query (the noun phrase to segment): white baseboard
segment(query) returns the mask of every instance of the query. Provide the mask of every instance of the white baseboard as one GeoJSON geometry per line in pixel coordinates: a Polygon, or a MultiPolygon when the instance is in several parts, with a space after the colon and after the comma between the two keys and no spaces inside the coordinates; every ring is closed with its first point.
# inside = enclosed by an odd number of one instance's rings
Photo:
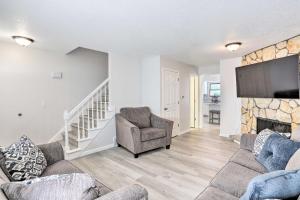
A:
{"type": "Polygon", "coordinates": [[[240,141],[234,139],[233,142],[234,142],[240,145],[240,141]]]}
{"type": "Polygon", "coordinates": [[[102,147],[99,147],[92,149],[87,150],[82,152],[82,156],[84,156],[98,152],[109,149],[115,146],[113,143],[102,147]]]}
{"type": "Polygon", "coordinates": [[[182,131],[177,135],[181,135],[191,131],[192,129],[193,128],[188,128],[190,129],[187,129],[183,131],[182,131]]]}
{"type": "Polygon", "coordinates": [[[115,147],[115,144],[111,143],[113,144],[111,144],[104,146],[91,149],[87,150],[85,150],[73,153],[74,154],[67,155],[67,160],[71,160],[85,156],[95,153],[109,149],[115,147]]]}

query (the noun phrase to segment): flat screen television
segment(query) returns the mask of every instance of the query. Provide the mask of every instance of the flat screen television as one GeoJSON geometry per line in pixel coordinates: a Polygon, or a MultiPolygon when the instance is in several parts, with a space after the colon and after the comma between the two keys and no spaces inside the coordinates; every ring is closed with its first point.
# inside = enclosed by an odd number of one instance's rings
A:
{"type": "Polygon", "coordinates": [[[236,72],[237,94],[238,97],[261,98],[276,98],[295,99],[299,99],[299,55],[298,54],[294,55],[281,58],[272,60],[259,63],[236,68],[236,72]]]}

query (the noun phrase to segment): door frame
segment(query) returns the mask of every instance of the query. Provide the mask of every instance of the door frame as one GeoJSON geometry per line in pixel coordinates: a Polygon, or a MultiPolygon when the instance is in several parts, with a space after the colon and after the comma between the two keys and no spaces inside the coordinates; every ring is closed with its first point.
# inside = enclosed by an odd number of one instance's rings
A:
{"type": "Polygon", "coordinates": [[[190,128],[199,128],[199,109],[200,105],[199,98],[199,90],[200,92],[199,85],[199,76],[196,74],[191,74],[190,77],[190,84],[189,93],[190,103],[189,101],[190,107],[190,128]]]}
{"type": "Polygon", "coordinates": [[[180,75],[179,71],[172,68],[166,67],[162,67],[161,70],[161,114],[163,117],[164,107],[164,77],[165,71],[169,71],[177,73],[177,81],[178,79],[176,86],[177,84],[177,99],[178,103],[177,104],[177,108],[178,128],[178,132],[173,132],[172,137],[176,136],[180,134],[180,106],[181,102],[180,95],[180,75]]]}

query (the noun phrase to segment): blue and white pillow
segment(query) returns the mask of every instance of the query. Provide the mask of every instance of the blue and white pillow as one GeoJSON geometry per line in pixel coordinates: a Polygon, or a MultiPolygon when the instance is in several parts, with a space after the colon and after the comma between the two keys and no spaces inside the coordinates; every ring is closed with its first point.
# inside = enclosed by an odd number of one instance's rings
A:
{"type": "Polygon", "coordinates": [[[244,195],[239,200],[251,200],[272,199],[285,199],[289,198],[298,197],[300,193],[300,170],[287,171],[285,170],[280,170],[268,173],[257,176],[251,180],[244,195]]]}
{"type": "Polygon", "coordinates": [[[300,142],[296,142],[286,138],[276,133],[275,133],[270,136],[269,136],[262,149],[260,153],[256,158],[256,160],[262,164],[269,172],[271,171],[280,170],[284,170],[289,160],[292,156],[300,147],[300,142]]]}
{"type": "Polygon", "coordinates": [[[269,129],[265,129],[260,132],[259,133],[256,138],[254,144],[253,151],[252,151],[255,156],[258,156],[260,153],[266,141],[269,137],[270,135],[274,134],[274,131],[273,131],[269,129]]]}

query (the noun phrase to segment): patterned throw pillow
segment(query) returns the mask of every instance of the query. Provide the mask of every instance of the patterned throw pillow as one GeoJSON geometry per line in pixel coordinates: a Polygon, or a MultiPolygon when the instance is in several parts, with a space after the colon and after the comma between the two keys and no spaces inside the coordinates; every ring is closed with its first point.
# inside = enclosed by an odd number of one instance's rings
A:
{"type": "Polygon", "coordinates": [[[5,166],[7,170],[11,176],[14,181],[20,181],[37,177],[41,175],[44,170],[47,166],[47,162],[44,155],[40,149],[35,145],[32,142],[27,136],[22,136],[19,141],[11,145],[2,152],[4,156],[5,160],[5,166]]]}
{"type": "Polygon", "coordinates": [[[259,133],[255,140],[254,146],[253,149],[253,154],[256,156],[258,156],[260,153],[263,147],[263,146],[270,135],[271,135],[276,132],[274,132],[269,129],[265,129],[260,132],[259,133]]]}

